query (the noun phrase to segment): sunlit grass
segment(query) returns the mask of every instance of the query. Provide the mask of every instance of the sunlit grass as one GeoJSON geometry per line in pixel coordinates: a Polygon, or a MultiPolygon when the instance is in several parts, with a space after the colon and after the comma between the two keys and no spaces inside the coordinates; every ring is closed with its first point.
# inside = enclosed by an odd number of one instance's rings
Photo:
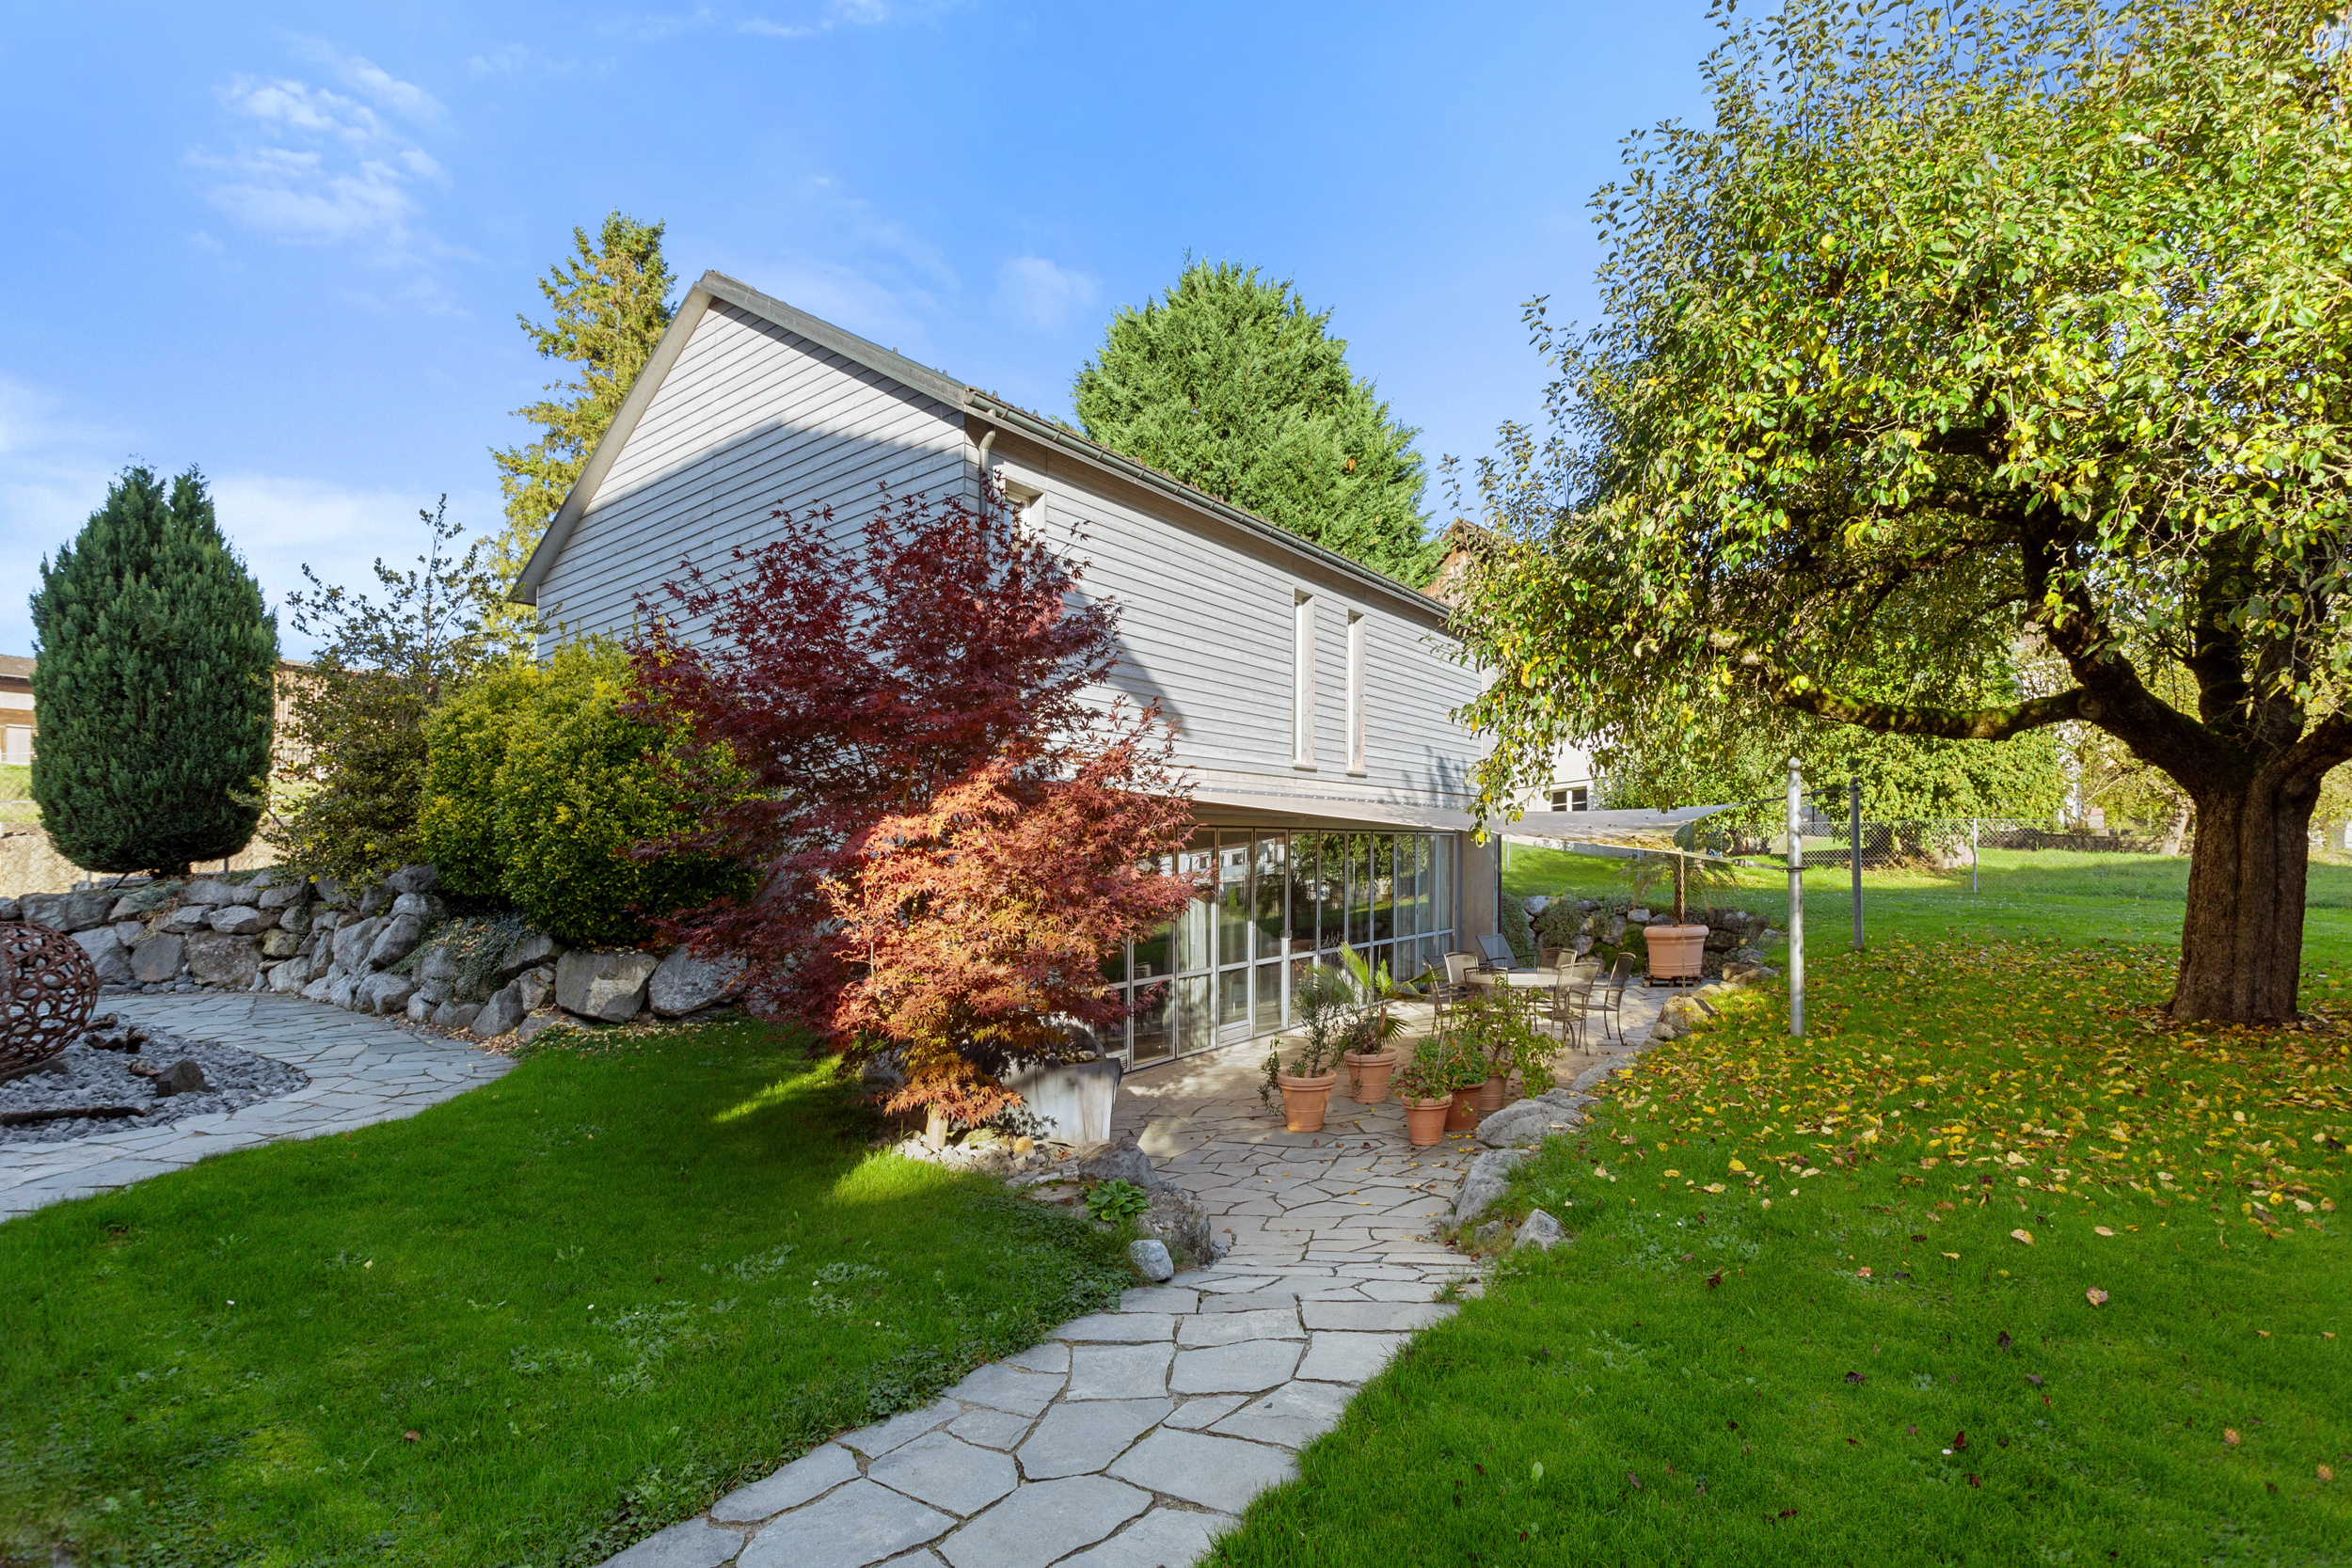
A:
{"type": "MultiPolygon", "coordinates": [[[[1226,1564],[1321,1564],[1427,1563],[2328,1562],[2342,1560],[2352,1513],[2333,1475],[2352,1472],[2352,1275],[2340,1224],[2352,1193],[2352,1036],[2335,1027],[2274,1032],[2168,1028],[2152,1009],[2169,990],[2169,947],[2106,940],[2165,893],[2164,863],[2055,867],[2001,866],[2000,895],[2042,911],[2009,927],[1950,905],[1949,878],[1871,887],[1882,918],[1864,955],[1816,938],[1808,1036],[1788,1037],[1783,989],[1728,999],[1722,1017],[1613,1077],[1587,1127],[1521,1168],[1501,1213],[1550,1211],[1574,1238],[1555,1252],[1515,1255],[1456,1321],[1425,1334],[1303,1458],[1301,1481],[1261,1498],[1214,1558],[1226,1564]]],[[[2332,866],[2315,892],[2305,1000],[2331,1018],[2342,1000],[2344,874],[2332,866]]]]}
{"type": "Polygon", "coordinates": [[[976,1363],[1021,1348],[1133,1281],[1111,1239],[980,1181],[867,1149],[867,1128],[833,1082],[768,1030],[738,1024],[683,1031],[594,1056],[543,1053],[505,1078],[404,1122],[238,1154],[0,1225],[0,1303],[8,1342],[0,1369],[0,1554],[46,1564],[56,1544],[92,1564],[590,1564],[839,1431],[921,1402],[976,1363]]]}

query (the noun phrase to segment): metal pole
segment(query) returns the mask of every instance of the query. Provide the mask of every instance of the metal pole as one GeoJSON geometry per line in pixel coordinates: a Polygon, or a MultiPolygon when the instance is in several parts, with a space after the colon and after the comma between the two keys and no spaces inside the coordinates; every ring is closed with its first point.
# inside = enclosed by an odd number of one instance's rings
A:
{"type": "Polygon", "coordinates": [[[1788,924],[1790,1000],[1789,1035],[1801,1037],[1804,1033],[1804,952],[1803,867],[1803,852],[1800,820],[1802,783],[1797,757],[1789,758],[1787,792],[1787,813],[1788,891],[1788,924]]]}
{"type": "Polygon", "coordinates": [[[1862,871],[1862,851],[1859,777],[1850,776],[1850,839],[1851,857],[1852,946],[1857,953],[1865,948],[1862,871]]]}
{"type": "Polygon", "coordinates": [[[1979,888],[1979,823],[1978,818],[1971,818],[1971,887],[1972,896],[1978,895],[1979,888]]]}

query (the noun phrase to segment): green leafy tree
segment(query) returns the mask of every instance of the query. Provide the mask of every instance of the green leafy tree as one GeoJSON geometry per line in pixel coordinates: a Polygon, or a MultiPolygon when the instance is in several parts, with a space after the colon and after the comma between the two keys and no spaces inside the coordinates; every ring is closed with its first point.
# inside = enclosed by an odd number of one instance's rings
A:
{"type": "Polygon", "coordinates": [[[1553,740],[1599,735],[1632,711],[1693,712],[1722,691],[1871,731],[1990,743],[2072,721],[2110,734],[2194,800],[2197,830],[2172,1015],[2183,1020],[2281,1021],[2296,1015],[2309,819],[2328,769],[2352,756],[2352,642],[2344,633],[2352,352],[2352,135],[2336,4],[2071,0],[1955,10],[1787,0],[1768,17],[1733,19],[1705,71],[1716,101],[1709,126],[1668,125],[1629,142],[1628,176],[1595,198],[1604,248],[1598,325],[1575,340],[1539,333],[1560,365],[1550,432],[1513,429],[1481,478],[1503,532],[1461,617],[1471,647],[1500,673],[1472,713],[1502,743],[1483,787],[1537,771],[1553,740]],[[2065,675],[2041,695],[1985,691],[1978,673],[2023,639],[2049,648],[2065,675]],[[2152,671],[2187,670],[2195,701],[2168,702],[2152,671]]]}
{"type": "Polygon", "coordinates": [[[192,467],[168,484],[143,466],[123,472],[71,546],[41,563],[41,586],[30,601],[38,648],[33,686],[40,724],[30,785],[52,843],[72,863],[94,871],[184,874],[194,862],[230,856],[245,848],[256,828],[271,764],[278,628],[255,580],[225,541],[201,476],[192,467]]]}
{"type": "MultiPolygon", "coordinates": [[[[613,211],[593,239],[584,229],[574,229],[574,255],[538,282],[553,314],[546,326],[518,315],[517,321],[541,356],[580,366],[577,380],[548,385],[548,396],[514,411],[541,429],[537,440],[493,451],[506,502],[507,528],[492,541],[485,566],[502,584],[513,584],[549,521],[560,508],[675,314],[670,296],[675,281],[660,249],[664,225],[644,223],[613,211]]],[[[533,614],[528,608],[501,606],[491,614],[491,632],[521,652],[528,653],[533,614]]]]}
{"type": "Polygon", "coordinates": [[[1311,312],[1290,283],[1268,280],[1236,263],[1190,262],[1165,297],[1115,315],[1099,354],[1075,377],[1073,407],[1090,438],[1311,541],[1415,586],[1426,580],[1435,564],[1421,508],[1426,472],[1412,442],[1418,432],[1394,421],[1370,384],[1349,372],[1345,341],[1327,335],[1328,311],[1311,312]]]}
{"type": "Polygon", "coordinates": [[[382,599],[325,583],[306,565],[303,570],[312,588],[287,597],[296,630],[322,639],[320,653],[294,687],[288,733],[288,801],[267,833],[285,862],[307,872],[366,880],[423,858],[419,821],[423,800],[427,721],[494,661],[485,613],[496,604],[501,584],[480,570],[481,544],[453,554],[460,527],[447,519],[445,499],[436,510],[418,514],[427,531],[427,549],[411,570],[396,570],[378,559],[373,565],[382,599]]]}

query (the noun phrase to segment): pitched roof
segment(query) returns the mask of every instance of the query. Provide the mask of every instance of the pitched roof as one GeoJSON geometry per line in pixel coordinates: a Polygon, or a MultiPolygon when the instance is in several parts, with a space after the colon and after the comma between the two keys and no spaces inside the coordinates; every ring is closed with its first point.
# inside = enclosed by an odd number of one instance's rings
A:
{"type": "Polygon", "coordinates": [[[30,680],[35,669],[36,659],[28,657],[0,655],[0,677],[12,677],[30,680]]]}
{"type": "Polygon", "coordinates": [[[509,596],[512,603],[535,604],[539,586],[711,300],[725,302],[941,403],[955,414],[1005,427],[1226,521],[1339,574],[1435,625],[1443,621],[1442,604],[1352,559],[1315,544],[1181,480],[1129,458],[1067,427],[919,363],[715,271],[708,271],[692,286],[556,516],[551,520],[509,596]]]}

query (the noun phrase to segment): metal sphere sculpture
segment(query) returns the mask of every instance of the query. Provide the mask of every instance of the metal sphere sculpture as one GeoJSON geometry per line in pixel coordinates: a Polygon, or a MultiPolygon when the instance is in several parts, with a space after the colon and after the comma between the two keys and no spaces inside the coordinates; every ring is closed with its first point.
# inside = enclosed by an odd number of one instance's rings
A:
{"type": "Polygon", "coordinates": [[[0,922],[0,1080],[17,1077],[58,1054],[84,1030],[93,1011],[100,987],[98,974],[86,950],[68,934],[29,922],[0,922]]]}

